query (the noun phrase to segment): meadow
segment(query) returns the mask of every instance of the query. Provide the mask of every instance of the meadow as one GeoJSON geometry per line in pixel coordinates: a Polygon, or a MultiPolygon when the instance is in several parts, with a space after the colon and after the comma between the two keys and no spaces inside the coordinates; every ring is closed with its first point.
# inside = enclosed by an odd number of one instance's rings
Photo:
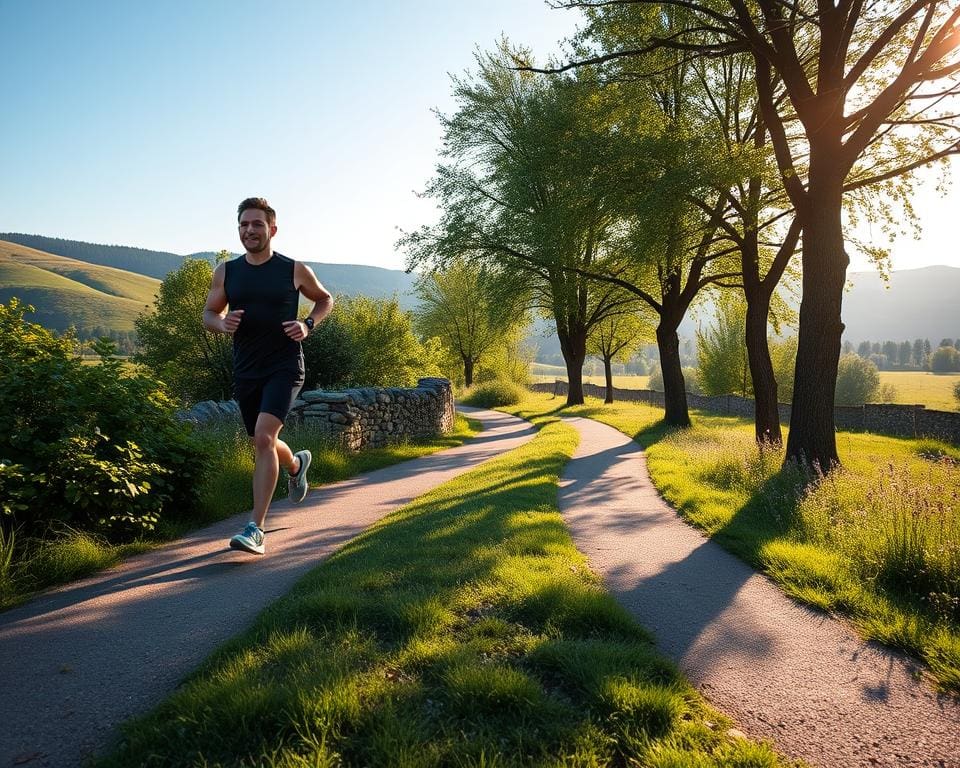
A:
{"type": "MultiPolygon", "coordinates": [[[[892,386],[894,396],[891,402],[902,404],[922,404],[928,409],[948,411],[960,411],[960,403],[953,394],[953,389],[960,380],[960,373],[938,374],[926,372],[879,371],[881,388],[887,385],[892,386]]],[[[531,366],[531,381],[536,383],[567,379],[565,367],[533,362],[531,366]]],[[[650,376],[614,374],[613,379],[614,387],[626,389],[647,389],[650,376]]],[[[584,375],[584,382],[598,385],[605,386],[605,378],[602,373],[598,375],[584,375]]]]}

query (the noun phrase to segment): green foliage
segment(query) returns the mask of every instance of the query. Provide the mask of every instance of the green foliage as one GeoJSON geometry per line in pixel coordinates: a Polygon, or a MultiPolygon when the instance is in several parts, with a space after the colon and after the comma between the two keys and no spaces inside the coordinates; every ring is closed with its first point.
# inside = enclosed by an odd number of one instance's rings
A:
{"type": "Polygon", "coordinates": [[[350,341],[353,363],[349,375],[344,377],[347,384],[353,386],[412,386],[420,377],[439,374],[440,353],[437,342],[422,343],[414,333],[411,314],[401,309],[396,298],[378,299],[359,296],[338,299],[336,312],[350,341]]]}
{"type": "Polygon", "coordinates": [[[953,386],[953,394],[959,405],[960,405],[960,380],[953,386]]]}
{"type": "Polygon", "coordinates": [[[849,353],[842,356],[839,361],[836,389],[836,404],[850,406],[862,405],[872,400],[879,390],[879,373],[875,364],[869,360],[865,360],[855,353],[849,353]]]}
{"type": "Polygon", "coordinates": [[[449,262],[442,270],[424,274],[417,283],[417,294],[421,302],[414,314],[416,327],[422,336],[439,338],[448,355],[459,360],[461,376],[450,376],[452,380],[463,379],[467,387],[473,384],[474,368],[497,350],[511,344],[515,345],[526,323],[525,296],[513,289],[513,285],[483,267],[459,257],[449,262]]]}
{"type": "Polygon", "coordinates": [[[960,371],[960,353],[955,347],[943,345],[933,352],[930,358],[930,368],[932,372],[941,373],[955,372],[960,371]]]}
{"type": "Polygon", "coordinates": [[[358,362],[355,344],[344,318],[344,305],[338,302],[331,313],[310,332],[302,344],[303,348],[305,368],[304,390],[320,389],[329,390],[344,388],[351,384],[358,362]]]}
{"type": "Polygon", "coordinates": [[[184,402],[230,399],[232,388],[232,344],[229,335],[210,332],[202,325],[202,315],[212,280],[213,269],[208,261],[197,259],[186,259],[180,268],[168,275],[161,285],[151,312],[143,312],[135,322],[141,349],[135,359],[149,368],[165,384],[173,395],[184,402]]]}
{"type": "Polygon", "coordinates": [[[521,387],[510,381],[496,380],[476,385],[461,401],[464,405],[486,408],[493,408],[513,405],[520,402],[523,398],[525,393],[521,387]]]}
{"type": "Polygon", "coordinates": [[[54,520],[103,531],[114,537],[127,537],[152,529],[161,514],[186,515],[191,512],[204,463],[187,426],[174,419],[174,405],[160,384],[142,373],[126,374],[108,339],[95,343],[100,364],[85,366],[72,355],[73,337],[59,336],[23,318],[27,309],[15,301],[0,307],[0,483],[3,523],[7,527],[22,525],[30,533],[40,532],[54,520]]]}
{"type": "Polygon", "coordinates": [[[752,395],[752,389],[745,344],[746,308],[743,303],[727,299],[718,304],[715,325],[708,327],[706,331],[697,330],[698,367],[697,378],[704,395],[719,395],[733,393],[746,397],[752,395]]]}

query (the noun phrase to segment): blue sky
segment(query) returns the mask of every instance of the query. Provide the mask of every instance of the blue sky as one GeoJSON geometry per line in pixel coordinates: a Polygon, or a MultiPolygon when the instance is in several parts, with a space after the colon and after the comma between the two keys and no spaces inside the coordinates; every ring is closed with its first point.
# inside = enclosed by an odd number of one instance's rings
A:
{"type": "MultiPolygon", "coordinates": [[[[441,135],[432,109],[451,110],[450,77],[471,66],[475,47],[491,48],[501,34],[532,47],[538,59],[559,51],[558,41],[576,29],[577,13],[550,9],[540,0],[282,0],[270,3],[241,0],[172,0],[166,3],[38,0],[0,0],[0,29],[4,29],[4,115],[0,123],[0,229],[184,253],[225,248],[238,251],[234,211],[239,200],[249,195],[265,195],[279,212],[276,248],[298,259],[403,268],[403,257],[392,249],[400,228],[411,229],[435,219],[433,205],[415,197],[432,172],[441,135]]],[[[960,207],[960,172],[949,200],[939,200],[928,183],[918,206],[926,232],[923,241],[903,240],[894,251],[896,269],[939,263],[960,266],[954,223],[960,207]]]]}

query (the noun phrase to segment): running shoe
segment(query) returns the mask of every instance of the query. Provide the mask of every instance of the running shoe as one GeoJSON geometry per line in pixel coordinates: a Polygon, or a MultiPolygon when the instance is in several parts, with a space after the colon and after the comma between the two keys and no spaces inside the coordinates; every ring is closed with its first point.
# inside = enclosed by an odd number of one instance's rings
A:
{"type": "Polygon", "coordinates": [[[292,502],[297,503],[301,502],[307,494],[309,487],[307,480],[307,472],[312,461],[312,453],[308,450],[301,450],[294,455],[300,460],[300,466],[298,472],[294,475],[290,475],[288,479],[288,497],[292,502]]]}
{"type": "Polygon", "coordinates": [[[255,554],[263,555],[265,551],[264,540],[264,532],[251,520],[240,534],[235,535],[229,542],[231,548],[255,554]]]}

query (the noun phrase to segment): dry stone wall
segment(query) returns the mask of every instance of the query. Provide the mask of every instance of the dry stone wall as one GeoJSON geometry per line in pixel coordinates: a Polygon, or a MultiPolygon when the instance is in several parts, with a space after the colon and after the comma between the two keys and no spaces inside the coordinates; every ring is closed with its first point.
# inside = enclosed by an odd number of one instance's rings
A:
{"type": "MultiPolygon", "coordinates": [[[[286,423],[296,423],[319,431],[349,450],[356,451],[368,447],[379,447],[408,438],[428,437],[448,433],[453,429],[455,414],[454,398],[451,381],[441,378],[421,378],[415,388],[357,388],[334,392],[316,390],[301,392],[290,412],[286,423]]],[[[182,420],[202,424],[223,420],[241,421],[236,401],[204,401],[179,414],[182,420]]]]}
{"type": "Polygon", "coordinates": [[[302,392],[288,418],[327,435],[352,452],[368,447],[379,447],[408,438],[426,437],[451,432],[454,424],[454,402],[452,386],[449,380],[440,378],[422,378],[414,388],[358,388],[332,392],[318,390],[302,392]]]}
{"type": "MultiPolygon", "coordinates": [[[[835,423],[838,429],[869,432],[902,437],[929,437],[960,445],[960,413],[934,410],[928,410],[922,405],[867,404],[862,406],[836,406],[835,411],[835,423]]],[[[688,406],[712,413],[754,418],[754,400],[734,395],[706,396],[688,393],[688,406]]],[[[659,407],[664,406],[664,394],[656,391],[614,388],[614,400],[641,402],[659,407]]],[[[567,382],[559,380],[553,383],[534,384],[531,389],[566,396],[567,382]]],[[[584,395],[605,398],[605,386],[584,383],[584,395]]],[[[790,404],[779,404],[780,422],[787,424],[790,418],[790,404]]]]}

